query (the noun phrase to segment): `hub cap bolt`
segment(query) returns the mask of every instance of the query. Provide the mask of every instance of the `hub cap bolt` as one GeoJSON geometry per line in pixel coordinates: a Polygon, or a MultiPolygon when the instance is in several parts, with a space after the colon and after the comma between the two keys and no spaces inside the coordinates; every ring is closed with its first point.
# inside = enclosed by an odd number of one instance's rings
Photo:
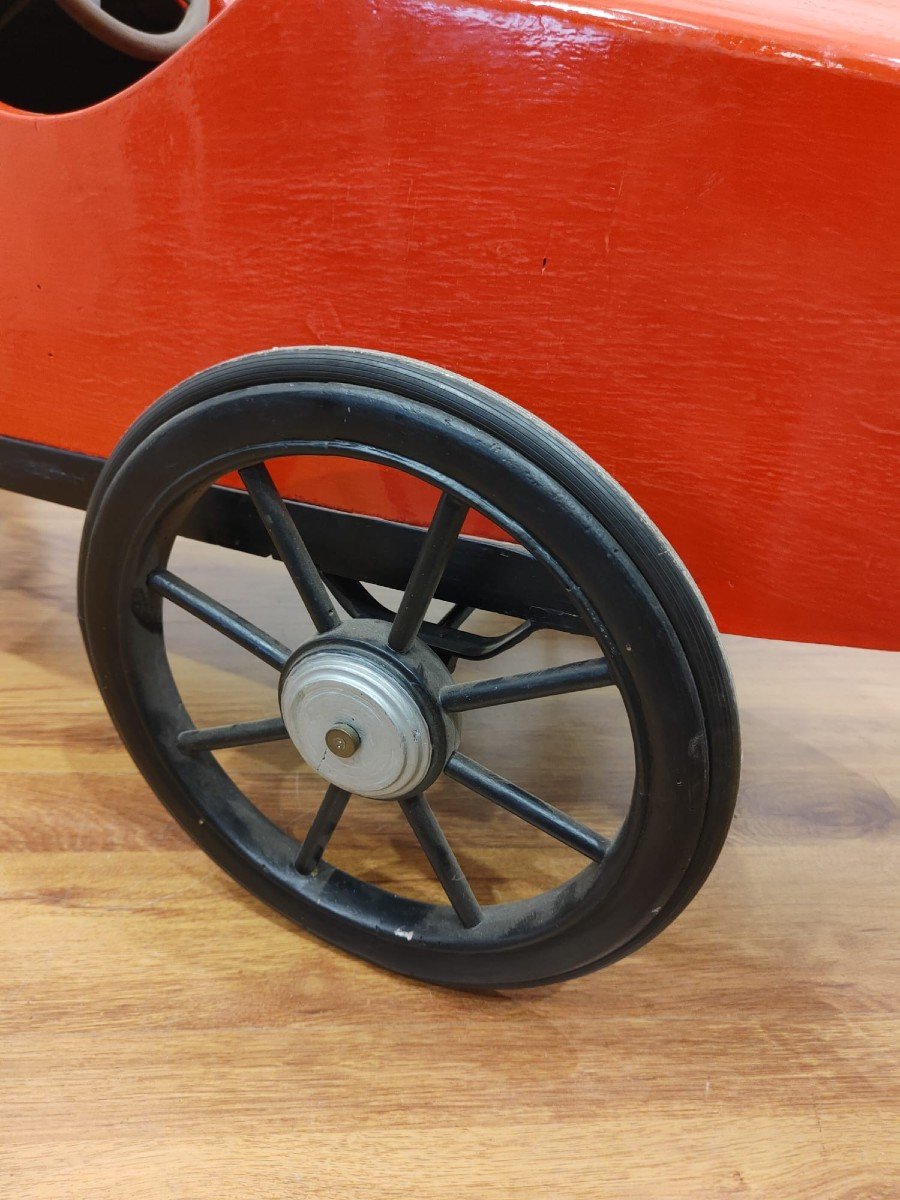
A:
{"type": "Polygon", "coordinates": [[[326,745],[329,751],[338,757],[345,759],[351,758],[359,748],[361,741],[359,734],[353,727],[341,721],[327,731],[325,737],[326,745]]]}

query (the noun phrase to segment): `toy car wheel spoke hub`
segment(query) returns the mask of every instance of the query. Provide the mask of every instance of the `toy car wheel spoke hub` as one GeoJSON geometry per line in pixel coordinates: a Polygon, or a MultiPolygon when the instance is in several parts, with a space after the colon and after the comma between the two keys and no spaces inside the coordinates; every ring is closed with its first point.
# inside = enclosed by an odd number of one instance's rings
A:
{"type": "Polygon", "coordinates": [[[355,624],[381,634],[380,622],[348,622],[342,627],[343,635],[318,638],[294,656],[283,672],[280,689],[281,712],[291,740],[307,764],[331,784],[357,795],[389,801],[417,792],[435,772],[440,772],[458,741],[456,720],[442,713],[438,701],[439,688],[452,682],[449,672],[428,648],[418,643],[407,656],[390,656],[386,649],[388,625],[384,625],[384,636],[372,643],[353,633],[355,624]]]}

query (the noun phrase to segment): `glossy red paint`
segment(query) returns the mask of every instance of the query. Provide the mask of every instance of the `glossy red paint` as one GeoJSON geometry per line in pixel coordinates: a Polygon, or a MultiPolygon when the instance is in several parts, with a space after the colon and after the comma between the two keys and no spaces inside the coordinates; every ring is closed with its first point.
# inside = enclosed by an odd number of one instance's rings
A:
{"type": "MultiPolygon", "coordinates": [[[[128,92],[85,112],[46,118],[0,111],[0,322],[1,433],[105,455],[130,421],[170,385],[214,361],[271,345],[328,343],[380,348],[437,362],[497,389],[572,437],[638,499],[681,553],[725,630],[792,639],[900,647],[900,567],[897,553],[898,465],[900,78],[887,41],[876,55],[863,37],[837,54],[806,31],[795,48],[786,30],[771,38],[653,15],[629,17],[562,2],[399,0],[236,0],[195,42],[128,92]]],[[[416,497],[390,482],[320,471],[293,486],[306,497],[409,519],[417,515],[416,497]]]]}

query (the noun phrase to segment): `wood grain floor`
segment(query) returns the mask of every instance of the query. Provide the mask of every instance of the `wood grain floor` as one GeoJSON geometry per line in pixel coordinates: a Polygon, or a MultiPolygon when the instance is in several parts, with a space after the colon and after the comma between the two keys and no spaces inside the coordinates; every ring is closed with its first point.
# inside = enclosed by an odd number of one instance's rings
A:
{"type": "MultiPolygon", "coordinates": [[[[745,780],[732,836],[711,881],[678,923],[638,955],[605,972],[561,986],[516,994],[466,995],[425,987],[372,969],[301,934],[244,893],[192,847],[154,799],[121,749],[94,688],[79,640],[72,596],[80,514],[0,493],[0,1195],[57,1200],[327,1197],[331,1200],[525,1198],[837,1200],[892,1200],[900,1196],[899,961],[900,657],[875,653],[727,639],[744,713],[745,780]]],[[[573,706],[493,718],[472,735],[524,784],[557,788],[574,806],[598,803],[613,822],[631,771],[621,713],[597,695],[596,762],[580,752],[582,720],[573,706]]],[[[450,791],[439,798],[465,866],[486,901],[550,883],[572,864],[501,813],[484,814],[450,791]]],[[[425,897],[434,887],[412,841],[384,807],[361,806],[334,844],[340,864],[425,897]]],[[[174,621],[191,710],[210,716],[269,704],[263,678],[239,656],[213,667],[202,636],[174,621]]],[[[320,793],[284,747],[261,747],[234,761],[260,804],[288,826],[304,827],[320,793]]],[[[200,564],[226,601],[263,604],[268,620],[289,620],[286,606],[253,583],[255,566],[225,552],[203,550],[200,564]]],[[[553,641],[521,648],[517,665],[570,652],[553,641]]]]}

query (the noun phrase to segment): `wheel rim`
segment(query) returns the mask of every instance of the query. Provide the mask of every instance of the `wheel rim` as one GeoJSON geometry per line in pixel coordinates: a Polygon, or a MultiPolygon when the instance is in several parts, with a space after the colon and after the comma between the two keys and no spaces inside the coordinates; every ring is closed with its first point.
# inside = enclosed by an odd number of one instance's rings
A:
{"type": "MultiPolygon", "coordinates": [[[[586,592],[540,538],[495,504],[498,496],[481,496],[428,463],[399,455],[395,433],[377,445],[346,440],[286,439],[232,447],[217,458],[178,467],[176,479],[149,504],[126,570],[105,577],[118,593],[118,650],[127,667],[128,695],[101,669],[101,687],[117,693],[111,705],[131,750],[164,799],[187,827],[202,819],[206,848],[237,876],[235,853],[265,875],[264,897],[339,945],[351,942],[323,913],[393,947],[386,955],[355,944],[348,948],[414,974],[422,968],[403,961],[404,949],[456,957],[455,967],[432,962],[431,977],[480,983],[476,962],[460,970],[459,956],[510,955],[514,948],[542,944],[543,962],[552,966],[562,930],[577,931],[556,957],[560,970],[574,970],[590,956],[585,924],[597,926],[598,908],[618,886],[626,893],[612,920],[604,913],[603,952],[608,954],[656,911],[683,875],[702,815],[706,765],[702,731],[690,680],[675,645],[667,653],[668,689],[683,711],[682,730],[660,737],[661,704],[647,704],[647,679],[641,683],[586,592]],[[164,570],[176,526],[203,490],[228,468],[238,467],[309,612],[323,641],[333,638],[339,619],[323,582],[311,575],[300,544],[287,545],[288,529],[272,521],[278,504],[262,461],[284,454],[344,454],[392,464],[436,485],[443,496],[424,542],[417,587],[409,587],[392,627],[382,630],[383,649],[399,657],[427,652],[444,675],[431,688],[426,706],[436,706],[446,741],[436,768],[579,850],[594,862],[569,882],[530,901],[479,909],[422,791],[427,775],[417,776],[414,791],[394,795],[446,891],[453,909],[398,898],[317,861],[347,804],[346,789],[332,782],[304,845],[312,838],[317,854],[309,854],[260,815],[262,826],[207,752],[216,748],[216,732],[185,729],[185,715],[160,653],[162,596],[206,619],[196,599],[164,570]],[[606,659],[492,685],[453,685],[433,653],[415,641],[434,583],[469,506],[505,528],[550,568],[574,596],[606,659]],[[621,690],[638,750],[636,787],[629,816],[613,844],[473,763],[453,747],[454,715],[480,706],[612,683],[621,690]],[[667,826],[670,845],[655,880],[649,883],[647,865],[633,869],[648,828],[667,826]],[[653,757],[681,760],[673,775],[681,794],[665,798],[646,773],[653,757]],[[235,834],[250,821],[256,830],[252,849],[235,834]],[[147,745],[150,711],[155,715],[154,746],[147,745]],[[285,892],[306,904],[302,914],[286,901],[285,892]]],[[[165,449],[199,443],[200,429],[248,429],[248,414],[298,418],[298,412],[328,426],[347,399],[367,410],[370,433],[388,418],[409,420],[409,409],[387,394],[337,385],[258,388],[213,401],[164,425],[128,463],[121,489],[113,487],[105,510],[112,515],[117,494],[130,489],[147,504],[148,467],[165,449]]],[[[296,654],[215,611],[220,630],[282,671],[282,693],[297,664],[323,651],[313,646],[296,654]]],[[[451,430],[444,419],[442,435],[486,457],[497,452],[488,438],[458,421],[451,430]]],[[[537,470],[507,451],[503,466],[507,481],[518,472],[525,491],[549,487],[537,470]]],[[[285,721],[276,718],[240,735],[261,741],[286,735],[285,721]]],[[[631,592],[639,586],[608,537],[604,544],[631,592]]],[[[572,532],[584,518],[571,498],[556,496],[572,532]]],[[[642,595],[646,619],[666,627],[650,596],[642,595]]],[[[93,659],[107,657],[87,631],[93,659]]],[[[583,532],[585,543],[597,543],[598,531],[583,532]]],[[[516,963],[510,962],[509,982],[518,982],[516,963]]]]}

